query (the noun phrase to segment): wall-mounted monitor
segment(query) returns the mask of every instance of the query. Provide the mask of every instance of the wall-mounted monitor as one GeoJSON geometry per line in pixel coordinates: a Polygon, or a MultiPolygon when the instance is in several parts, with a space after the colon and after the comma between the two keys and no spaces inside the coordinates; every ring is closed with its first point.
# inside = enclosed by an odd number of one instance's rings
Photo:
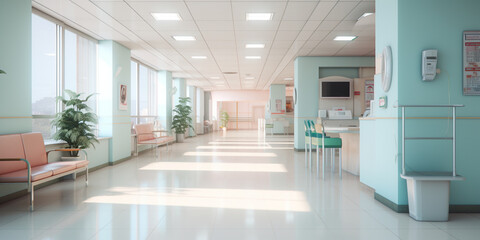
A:
{"type": "Polygon", "coordinates": [[[321,98],[351,98],[352,91],[352,81],[321,81],[321,98]]]}

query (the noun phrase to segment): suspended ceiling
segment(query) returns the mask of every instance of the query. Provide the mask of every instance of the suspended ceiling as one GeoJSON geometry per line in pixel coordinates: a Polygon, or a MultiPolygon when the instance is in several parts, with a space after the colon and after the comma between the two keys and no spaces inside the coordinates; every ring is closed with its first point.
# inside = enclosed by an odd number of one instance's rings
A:
{"type": "Polygon", "coordinates": [[[187,79],[187,83],[207,90],[240,89],[266,89],[273,83],[292,85],[293,81],[284,80],[294,77],[293,62],[297,56],[375,56],[375,43],[374,16],[358,21],[362,14],[375,12],[375,0],[329,0],[275,0],[265,1],[243,0],[172,0],[166,1],[138,0],[35,0],[31,4],[36,8],[99,40],[114,40],[131,49],[132,57],[158,70],[172,71],[174,77],[187,79]],[[182,21],[156,21],[150,13],[177,13],[182,17],[182,21]],[[272,21],[246,21],[246,13],[273,13],[272,21]],[[176,42],[171,36],[183,36],[187,35],[196,37],[196,41],[176,42]],[[353,35],[359,37],[349,42],[332,40],[339,35],[353,35]],[[265,43],[264,49],[245,49],[247,43],[265,43]],[[245,59],[245,56],[262,56],[259,60],[245,59]],[[206,56],[206,59],[192,59],[192,56],[206,56]],[[236,74],[224,74],[229,71],[236,74]]]}

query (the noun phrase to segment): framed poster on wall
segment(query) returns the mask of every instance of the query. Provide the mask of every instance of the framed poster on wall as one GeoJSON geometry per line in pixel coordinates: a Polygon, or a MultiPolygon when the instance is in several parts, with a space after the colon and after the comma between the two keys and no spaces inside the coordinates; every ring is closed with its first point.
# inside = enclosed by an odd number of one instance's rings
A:
{"type": "Polygon", "coordinates": [[[127,86],[125,85],[120,85],[119,102],[119,110],[128,110],[127,97],[127,86]]]}
{"type": "Polygon", "coordinates": [[[463,34],[463,95],[480,95],[480,31],[464,31],[463,34]]]}

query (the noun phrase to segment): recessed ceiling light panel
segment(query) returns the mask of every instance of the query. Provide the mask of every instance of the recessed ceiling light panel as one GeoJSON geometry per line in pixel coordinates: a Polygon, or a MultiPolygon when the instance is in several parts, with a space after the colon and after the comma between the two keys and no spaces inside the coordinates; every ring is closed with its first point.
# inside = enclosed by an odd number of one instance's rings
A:
{"type": "Polygon", "coordinates": [[[177,13],[151,13],[152,16],[158,21],[178,21],[182,20],[179,14],[177,13]]]}
{"type": "Polygon", "coordinates": [[[336,41],[351,41],[357,38],[357,36],[337,36],[333,39],[336,41]]]}
{"type": "Polygon", "coordinates": [[[246,16],[246,20],[249,21],[267,21],[272,20],[273,16],[273,13],[247,13],[246,16]]]}
{"type": "Polygon", "coordinates": [[[246,80],[252,80],[256,78],[253,77],[245,77],[246,80]]]}
{"type": "Polygon", "coordinates": [[[290,81],[295,80],[291,77],[288,77],[283,79],[286,81],[290,81]]]}
{"type": "Polygon", "coordinates": [[[264,48],[265,46],[265,44],[260,44],[257,43],[253,44],[246,44],[245,47],[248,48],[264,48]]]}
{"type": "Polygon", "coordinates": [[[217,77],[213,76],[215,77],[210,77],[210,79],[212,79],[217,80],[215,79],[220,79],[220,77],[217,77]]]}
{"type": "Polygon", "coordinates": [[[193,36],[171,36],[177,41],[194,41],[197,39],[193,36]]]}
{"type": "Polygon", "coordinates": [[[262,59],[261,58],[261,56],[245,56],[245,59],[254,60],[262,59]]]}
{"type": "Polygon", "coordinates": [[[205,56],[193,56],[190,58],[195,59],[207,59],[207,57],[205,56]]]}

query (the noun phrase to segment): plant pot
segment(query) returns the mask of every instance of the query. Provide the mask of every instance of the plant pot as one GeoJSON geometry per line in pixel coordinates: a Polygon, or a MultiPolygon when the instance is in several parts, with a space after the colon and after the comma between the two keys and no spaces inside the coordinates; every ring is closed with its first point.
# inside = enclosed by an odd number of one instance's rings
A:
{"type": "Polygon", "coordinates": [[[185,134],[178,134],[177,132],[176,137],[176,142],[178,143],[182,143],[184,142],[185,134]]]}

